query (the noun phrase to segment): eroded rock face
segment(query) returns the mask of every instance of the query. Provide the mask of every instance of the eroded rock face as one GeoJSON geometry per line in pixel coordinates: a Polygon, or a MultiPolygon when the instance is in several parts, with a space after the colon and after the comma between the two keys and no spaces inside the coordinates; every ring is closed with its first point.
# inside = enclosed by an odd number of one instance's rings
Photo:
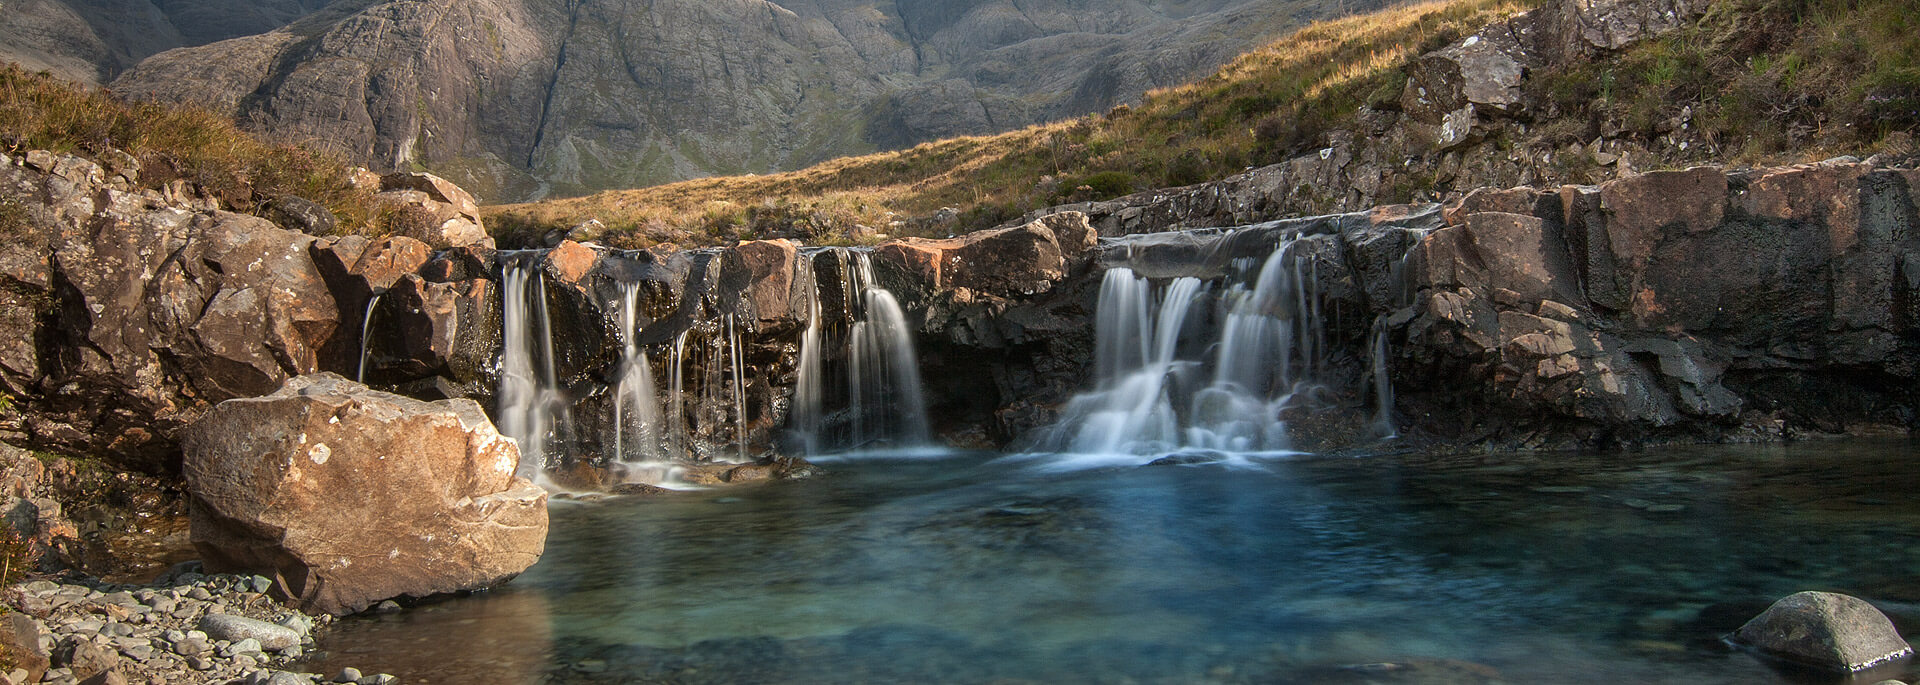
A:
{"type": "Polygon", "coordinates": [[[1780,600],[1732,634],[1735,641],[1769,655],[1799,664],[1830,671],[1857,672],[1894,660],[1911,656],[1913,651],[1886,616],[1865,601],[1848,595],[1808,591],[1794,594],[1780,600]]]}
{"type": "Polygon", "coordinates": [[[0,381],[29,412],[20,437],[34,445],[114,455],[130,467],[161,473],[174,449],[171,433],[219,400],[268,393],[288,377],[316,370],[340,324],[340,312],[320,270],[308,255],[315,238],[275,226],[264,219],[168,202],[162,193],[117,191],[103,168],[82,158],[46,155],[39,169],[0,163],[0,187],[25,201],[31,231],[0,244],[0,295],[20,306],[0,318],[8,344],[0,345],[0,381]]]}
{"type": "Polygon", "coordinates": [[[270,396],[224,402],[185,432],[185,472],[193,507],[193,539],[210,571],[259,573],[274,578],[276,591],[303,608],[337,614],[356,612],[384,599],[484,588],[507,581],[535,562],[543,551],[547,524],[545,491],[513,475],[520,453],[512,441],[499,435],[478,405],[466,399],[427,403],[369,389],[331,374],[293,378],[270,396]]]}

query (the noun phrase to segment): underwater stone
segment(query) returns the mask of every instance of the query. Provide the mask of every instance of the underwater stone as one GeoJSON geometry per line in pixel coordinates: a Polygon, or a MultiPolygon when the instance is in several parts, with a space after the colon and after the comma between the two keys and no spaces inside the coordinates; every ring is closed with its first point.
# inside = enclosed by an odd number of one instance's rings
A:
{"type": "Polygon", "coordinates": [[[1886,616],[1865,601],[1848,595],[1810,591],[1797,593],[1777,601],[1759,616],[1743,625],[1733,636],[1734,641],[1774,657],[1822,669],[1855,672],[1912,654],[1912,649],[1902,638],[1886,616]]]}

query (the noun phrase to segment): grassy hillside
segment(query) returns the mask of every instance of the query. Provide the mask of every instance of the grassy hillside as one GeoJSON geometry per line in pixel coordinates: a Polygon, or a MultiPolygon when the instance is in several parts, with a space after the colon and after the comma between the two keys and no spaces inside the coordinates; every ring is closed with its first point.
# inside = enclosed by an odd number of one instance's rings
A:
{"type": "MultiPolygon", "coordinates": [[[[1315,24],[1248,54],[1195,84],[1149,93],[1140,106],[999,135],[946,140],[901,151],[832,161],[806,170],[772,175],[704,179],[550,202],[492,208],[495,233],[532,235],[597,219],[606,225],[601,241],[635,247],[663,241],[709,243],[778,232],[824,242],[859,240],[854,223],[893,233],[981,229],[1038,207],[1205,181],[1282,160],[1324,144],[1330,130],[1362,130],[1355,116],[1363,107],[1394,111],[1406,80],[1402,67],[1415,57],[1535,4],[1538,0],[1441,0],[1315,24]],[[950,207],[960,211],[958,223],[941,225],[910,221],[950,207]]],[[[1698,24],[1599,60],[1563,65],[1530,76],[1528,99],[1536,104],[1524,136],[1499,142],[1508,149],[1554,150],[1604,137],[1654,149],[1654,166],[1709,161],[1744,163],[1779,162],[1880,149],[1902,150],[1920,126],[1920,24],[1908,0],[1719,0],[1698,24]],[[1675,120],[1713,141],[1707,150],[1660,145],[1675,120]]],[[[1595,182],[1600,170],[1568,167],[1552,181],[1595,182]]]]}
{"type": "Polygon", "coordinates": [[[962,227],[986,227],[1034,208],[1071,200],[1107,198],[1151,188],[1191,184],[1278,161],[1320,143],[1329,127],[1372,99],[1397,98],[1404,80],[1397,68],[1410,57],[1447,44],[1492,21],[1529,7],[1538,0],[1444,0],[1318,23],[1241,57],[1206,79],[1184,86],[1147,93],[1140,107],[1119,107],[1107,113],[990,136],[956,138],[898,151],[831,161],[805,170],[769,175],[702,179],[637,190],[612,191],[586,197],[496,208],[488,220],[497,233],[538,232],[597,219],[608,225],[605,243],[639,246],[662,240],[709,242],[778,230],[822,240],[844,240],[841,232],[856,222],[886,231],[893,218],[928,215],[948,206],[963,210],[962,227]]]}
{"type": "Polygon", "coordinates": [[[1820,158],[1885,149],[1910,154],[1912,135],[1920,131],[1920,16],[1911,0],[1719,0],[1698,24],[1635,46],[1610,59],[1567,65],[1533,77],[1531,89],[1551,106],[1540,114],[1545,130],[1534,142],[1548,144],[1588,140],[1601,134],[1650,140],[1672,132],[1664,128],[1686,110],[1728,162],[1754,164],[1820,158]]]}
{"type": "Polygon", "coordinates": [[[12,64],[0,65],[0,149],[13,153],[42,149],[96,158],[112,150],[125,151],[141,163],[140,185],[156,189],[176,179],[185,179],[229,210],[252,212],[262,201],[281,194],[296,195],[324,204],[336,214],[342,231],[378,232],[381,220],[369,193],[349,187],[349,168],[340,157],[301,146],[264,141],[239,130],[231,121],[210,112],[180,107],[123,103],[104,91],[71,84],[44,73],[30,72],[12,64]]]}

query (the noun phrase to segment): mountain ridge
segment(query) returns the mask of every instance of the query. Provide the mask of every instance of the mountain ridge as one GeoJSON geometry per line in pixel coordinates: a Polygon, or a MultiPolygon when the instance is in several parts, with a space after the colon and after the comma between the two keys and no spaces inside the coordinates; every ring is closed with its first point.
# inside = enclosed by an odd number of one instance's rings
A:
{"type": "Polygon", "coordinates": [[[339,2],[271,32],[162,53],[119,75],[111,87],[134,99],[200,105],[229,114],[253,131],[334,145],[350,158],[376,168],[430,168],[495,201],[575,194],[721,174],[762,173],[958,135],[990,133],[1095,111],[1189,79],[1302,20],[1382,4],[1242,1],[1128,2],[1093,13],[1082,0],[936,2],[843,0],[740,1],[520,0],[339,2]]]}

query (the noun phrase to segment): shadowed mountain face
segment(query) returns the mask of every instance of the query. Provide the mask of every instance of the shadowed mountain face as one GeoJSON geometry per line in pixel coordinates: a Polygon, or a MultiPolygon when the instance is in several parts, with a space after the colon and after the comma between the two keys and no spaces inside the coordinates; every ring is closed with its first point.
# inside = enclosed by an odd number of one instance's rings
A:
{"type": "Polygon", "coordinates": [[[201,45],[231,38],[268,32],[326,5],[329,0],[8,0],[0,3],[0,60],[18,62],[30,68],[51,71],[69,80],[91,84],[104,83],[146,57],[176,47],[201,45]]]}
{"type": "MultiPolygon", "coordinates": [[[[324,142],[377,169],[425,165],[497,202],[645,185],[708,175],[790,170],[834,157],[900,147],[935,138],[997,131],[1104,109],[1153,88],[1185,82],[1288,27],[1337,12],[1371,9],[1381,2],[1330,3],[1323,0],[562,0],[340,0],[271,31],[155,55],[119,76],[111,86],[125,96],[216,107],[259,131],[324,142]]],[[[317,0],[283,0],[278,16],[298,13],[317,0]]]]}

